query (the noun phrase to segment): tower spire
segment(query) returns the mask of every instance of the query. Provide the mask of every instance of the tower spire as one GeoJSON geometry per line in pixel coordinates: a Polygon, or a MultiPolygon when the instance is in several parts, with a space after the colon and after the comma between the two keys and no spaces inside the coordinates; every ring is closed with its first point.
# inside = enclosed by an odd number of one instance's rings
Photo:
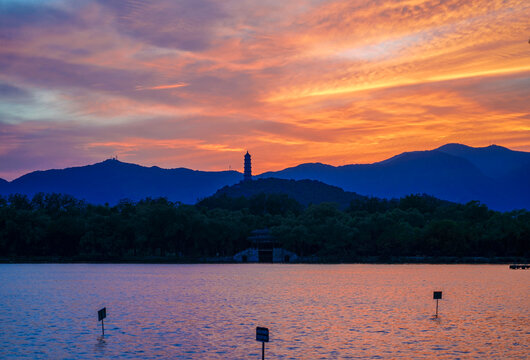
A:
{"type": "Polygon", "coordinates": [[[251,156],[248,151],[247,151],[244,157],[244,181],[248,181],[252,180],[251,161],[251,156]]]}

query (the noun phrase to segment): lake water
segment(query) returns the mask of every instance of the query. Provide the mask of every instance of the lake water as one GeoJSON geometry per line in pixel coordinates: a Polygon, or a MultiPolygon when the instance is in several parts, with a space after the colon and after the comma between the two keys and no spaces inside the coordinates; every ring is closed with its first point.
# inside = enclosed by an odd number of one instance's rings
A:
{"type": "Polygon", "coordinates": [[[508,265],[288,265],[256,264],[226,265],[28,264],[1,264],[0,269],[0,359],[82,359],[86,358],[205,359],[261,359],[261,343],[255,341],[256,325],[270,328],[270,342],[266,344],[266,359],[417,359],[517,359],[530,358],[530,270],[508,270],[508,265]],[[431,319],[435,309],[434,290],[443,290],[438,320],[431,319]],[[97,320],[97,310],[106,306],[105,337],[97,320]]]}

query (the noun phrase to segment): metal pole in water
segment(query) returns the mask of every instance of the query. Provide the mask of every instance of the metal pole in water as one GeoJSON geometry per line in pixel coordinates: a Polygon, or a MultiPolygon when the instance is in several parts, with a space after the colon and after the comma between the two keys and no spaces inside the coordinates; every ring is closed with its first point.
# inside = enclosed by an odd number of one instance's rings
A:
{"type": "Polygon", "coordinates": [[[104,325],[103,321],[105,317],[106,319],[106,308],[104,307],[98,311],[98,321],[101,321],[102,323],[102,334],[104,337],[104,325]]]}
{"type": "Polygon", "coordinates": [[[437,300],[436,301],[436,315],[435,313],[434,318],[438,318],[438,303],[439,299],[442,299],[442,291],[434,291],[433,294],[433,299],[437,300]]]}
{"type": "Polygon", "coordinates": [[[257,327],[256,330],[256,341],[261,341],[262,343],[262,360],[266,359],[265,358],[265,342],[269,342],[269,332],[268,328],[261,327],[257,327]]]}

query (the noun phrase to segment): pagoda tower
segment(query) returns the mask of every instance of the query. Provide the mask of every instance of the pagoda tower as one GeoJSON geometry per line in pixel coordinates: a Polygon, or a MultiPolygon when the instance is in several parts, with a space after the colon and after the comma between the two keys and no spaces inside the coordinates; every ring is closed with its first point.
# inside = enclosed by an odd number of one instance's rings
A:
{"type": "Polygon", "coordinates": [[[252,180],[251,161],[251,155],[247,152],[244,157],[244,181],[248,181],[252,180]]]}

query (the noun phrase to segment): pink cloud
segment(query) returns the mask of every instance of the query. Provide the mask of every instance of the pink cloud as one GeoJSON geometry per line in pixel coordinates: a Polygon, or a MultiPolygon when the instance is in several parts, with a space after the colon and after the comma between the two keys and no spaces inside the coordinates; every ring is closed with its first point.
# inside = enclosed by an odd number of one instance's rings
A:
{"type": "Polygon", "coordinates": [[[187,167],[206,170],[240,166],[240,151],[251,150],[257,173],[305,162],[319,161],[336,164],[378,161],[403,151],[425,149],[453,141],[481,147],[493,143],[519,149],[530,149],[529,106],[530,55],[527,41],[529,9],[524,1],[409,1],[405,4],[389,0],[367,1],[223,1],[86,1],[71,3],[6,5],[0,15],[0,177],[12,178],[32,170],[77,165],[98,161],[118,153],[129,162],[168,167],[187,167]]]}

